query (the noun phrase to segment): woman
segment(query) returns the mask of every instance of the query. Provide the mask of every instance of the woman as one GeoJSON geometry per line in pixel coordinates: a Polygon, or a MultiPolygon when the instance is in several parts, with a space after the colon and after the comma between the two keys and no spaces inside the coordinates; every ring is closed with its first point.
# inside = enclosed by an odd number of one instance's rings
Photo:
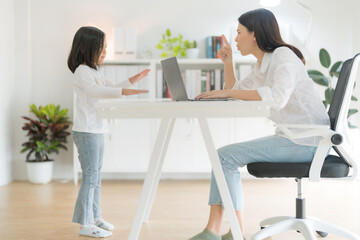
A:
{"type": "MultiPolygon", "coordinates": [[[[252,100],[273,101],[269,118],[277,124],[314,124],[329,125],[329,118],[317,92],[314,88],[313,83],[306,73],[305,62],[302,53],[295,47],[285,43],[281,37],[276,19],[271,11],[264,9],[258,9],[244,13],[238,19],[238,34],[235,40],[239,51],[245,56],[251,54],[257,58],[257,66],[247,78],[237,82],[234,75],[232,60],[232,51],[227,41],[223,35],[224,46],[218,51],[224,65],[225,89],[221,90],[202,93],[196,98],[234,98],[244,100],[252,100]]],[[[219,148],[218,153],[242,233],[244,231],[243,208],[243,196],[239,168],[254,162],[286,162],[290,161],[297,162],[312,161],[319,139],[314,137],[299,139],[288,139],[282,132],[277,129],[274,135],[247,142],[233,144],[219,148]]],[[[231,231],[221,237],[220,232],[223,213],[222,202],[216,182],[212,173],[209,203],[210,207],[210,214],[207,226],[204,231],[191,238],[191,240],[208,240],[233,239],[231,231]]],[[[292,129],[298,133],[301,129],[292,129]]]]}

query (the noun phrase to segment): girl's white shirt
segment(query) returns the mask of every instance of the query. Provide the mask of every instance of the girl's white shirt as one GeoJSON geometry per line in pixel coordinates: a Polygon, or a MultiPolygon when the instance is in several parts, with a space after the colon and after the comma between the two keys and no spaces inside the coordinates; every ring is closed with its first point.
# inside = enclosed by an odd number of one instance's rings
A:
{"type": "Polygon", "coordinates": [[[95,107],[95,103],[101,99],[116,98],[122,97],[122,88],[128,88],[133,86],[128,79],[117,84],[114,84],[105,80],[104,69],[100,67],[96,70],[86,65],[81,64],[77,67],[74,73],[74,81],[73,85],[75,102],[74,113],[73,131],[95,133],[103,133],[108,131],[107,122],[101,119],[95,107]]]}
{"type": "MultiPolygon", "coordinates": [[[[265,53],[261,64],[258,63],[249,76],[242,80],[235,83],[232,89],[257,90],[263,101],[272,101],[273,103],[270,112],[270,119],[277,124],[310,124],[329,125],[330,123],[328,115],[319,95],[315,90],[313,82],[309,77],[306,69],[302,61],[296,56],[292,50],[287,47],[279,47],[271,53],[265,53]]],[[[319,137],[311,137],[300,139],[289,139],[295,143],[302,145],[317,146],[319,141],[319,137]]],[[[285,137],[287,136],[277,128],[274,132],[278,135],[285,137]]],[[[304,131],[301,129],[290,129],[294,132],[304,131]]]]}

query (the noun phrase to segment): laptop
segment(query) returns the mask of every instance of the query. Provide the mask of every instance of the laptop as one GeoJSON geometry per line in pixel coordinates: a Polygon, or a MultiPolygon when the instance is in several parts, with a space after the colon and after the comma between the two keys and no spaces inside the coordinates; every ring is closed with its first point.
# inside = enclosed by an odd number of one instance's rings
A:
{"type": "Polygon", "coordinates": [[[218,98],[196,99],[189,99],[186,91],[185,87],[176,57],[172,57],[161,61],[162,68],[165,76],[166,83],[167,83],[172,100],[179,101],[224,101],[233,100],[235,99],[229,98],[218,98]]]}

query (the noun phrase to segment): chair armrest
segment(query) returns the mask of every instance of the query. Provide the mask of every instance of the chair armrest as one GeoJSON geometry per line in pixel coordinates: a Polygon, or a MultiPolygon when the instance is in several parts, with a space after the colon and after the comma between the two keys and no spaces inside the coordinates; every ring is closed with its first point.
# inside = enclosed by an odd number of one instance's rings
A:
{"type": "Polygon", "coordinates": [[[287,136],[291,139],[294,139],[310,137],[322,137],[318,145],[313,159],[311,165],[309,172],[309,181],[320,181],[321,175],[321,171],[326,157],[331,146],[336,145],[340,145],[342,142],[342,136],[338,133],[330,129],[329,126],[323,125],[312,125],[290,124],[280,124],[276,126],[287,136]],[[305,129],[303,132],[294,133],[289,130],[290,128],[305,129]]]}
{"type": "Polygon", "coordinates": [[[321,137],[326,140],[326,141],[332,145],[337,145],[341,144],[342,140],[342,136],[338,133],[330,129],[329,126],[325,125],[312,125],[290,124],[280,124],[276,126],[282,131],[283,131],[286,136],[292,139],[295,139],[311,137],[321,137]],[[307,129],[307,130],[300,132],[296,133],[292,132],[289,129],[291,128],[298,128],[307,129]]]}
{"type": "Polygon", "coordinates": [[[291,128],[302,128],[313,129],[318,128],[320,129],[324,128],[329,129],[329,126],[327,125],[312,125],[308,124],[310,125],[304,124],[277,124],[276,126],[280,127],[291,128]]]}

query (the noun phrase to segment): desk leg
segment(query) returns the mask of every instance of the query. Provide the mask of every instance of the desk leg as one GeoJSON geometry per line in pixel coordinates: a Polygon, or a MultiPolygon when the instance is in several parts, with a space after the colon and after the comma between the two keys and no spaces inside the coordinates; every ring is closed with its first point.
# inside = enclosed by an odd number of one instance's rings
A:
{"type": "Polygon", "coordinates": [[[162,119],[160,125],[158,133],[148,168],[141,195],[131,230],[129,236],[128,240],[137,240],[141,229],[141,225],[148,217],[150,213],[152,205],[155,195],[159,181],[164,160],[169,141],[171,136],[175,121],[175,119],[162,119]]]}
{"type": "Polygon", "coordinates": [[[218,187],[222,200],[224,204],[225,212],[228,218],[233,236],[235,240],[242,240],[243,236],[241,232],[230,195],[222,168],[211,134],[206,118],[198,118],[200,127],[209,156],[214,174],[218,187]]]}
{"type": "MultiPolygon", "coordinates": [[[[163,146],[161,150],[158,166],[156,170],[153,190],[150,195],[148,199],[146,209],[145,207],[145,212],[143,220],[143,224],[147,222],[150,215],[150,214],[157,189],[161,174],[161,172],[164,161],[167,151],[170,140],[175,122],[175,118],[174,118],[170,120],[170,123],[168,127],[168,130],[164,139],[163,146]]],[[[156,157],[152,156],[152,158],[158,158],[158,156],[156,157]]],[[[156,144],[162,144],[157,142],[156,142],[156,144]]]]}

